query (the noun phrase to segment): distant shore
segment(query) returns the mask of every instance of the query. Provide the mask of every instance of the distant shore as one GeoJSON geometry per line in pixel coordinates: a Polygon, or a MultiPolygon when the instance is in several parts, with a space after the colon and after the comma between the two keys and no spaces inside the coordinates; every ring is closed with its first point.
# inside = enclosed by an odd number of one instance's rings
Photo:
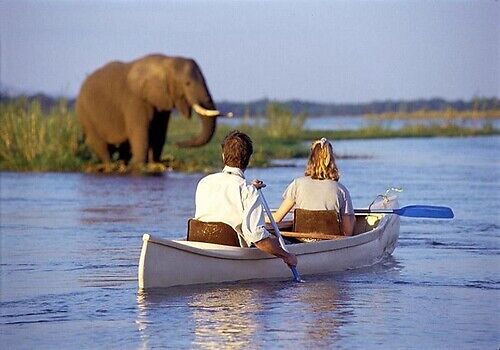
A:
{"type": "MultiPolygon", "coordinates": [[[[270,166],[275,159],[287,159],[307,157],[308,153],[306,142],[323,136],[333,140],[389,138],[404,137],[453,137],[499,135],[500,129],[495,128],[489,120],[500,119],[500,109],[459,111],[450,108],[440,112],[419,111],[410,113],[397,112],[388,115],[380,114],[367,116],[375,121],[368,126],[356,129],[331,131],[305,129],[304,124],[308,117],[305,113],[294,114],[286,105],[271,103],[267,107],[263,122],[253,126],[245,124],[238,126],[240,130],[248,133],[254,141],[255,151],[251,166],[261,167],[270,166]],[[386,128],[383,122],[376,122],[387,118],[398,119],[412,119],[417,121],[397,129],[386,128]],[[463,119],[482,120],[472,127],[462,125],[463,119]]],[[[40,102],[36,100],[19,99],[0,103],[0,171],[84,171],[88,169],[99,169],[98,162],[84,142],[84,138],[80,127],[76,120],[74,110],[63,100],[48,111],[44,111],[40,102]]],[[[178,117],[173,117],[170,122],[167,140],[163,153],[161,166],[153,167],[155,172],[164,169],[192,172],[208,172],[220,168],[220,143],[231,127],[219,124],[213,140],[202,148],[177,148],[174,143],[191,137],[198,132],[199,124],[198,117],[188,120],[178,117]]],[[[125,169],[122,165],[118,169],[125,169]]]]}
{"type": "MultiPolygon", "coordinates": [[[[442,98],[435,98],[408,100],[393,100],[389,99],[369,102],[337,103],[315,102],[296,99],[288,100],[273,100],[266,98],[246,102],[226,101],[216,101],[217,108],[225,113],[233,112],[236,117],[255,116],[266,116],[268,106],[274,104],[281,105],[294,114],[304,113],[311,117],[322,116],[354,116],[377,115],[395,113],[401,115],[424,111],[428,112],[435,111],[439,113],[451,109],[457,111],[473,111],[500,110],[500,99],[496,97],[477,96],[468,100],[446,100],[442,98]]],[[[32,95],[11,95],[0,92],[0,101],[6,102],[13,102],[23,98],[29,102],[37,101],[44,112],[48,112],[63,101],[69,109],[74,109],[75,97],[56,97],[40,93],[32,95]]]]}

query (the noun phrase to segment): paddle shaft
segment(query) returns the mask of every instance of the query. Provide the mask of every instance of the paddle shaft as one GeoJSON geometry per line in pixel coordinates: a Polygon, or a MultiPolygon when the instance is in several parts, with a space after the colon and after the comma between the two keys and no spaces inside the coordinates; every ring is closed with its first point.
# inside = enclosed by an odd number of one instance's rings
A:
{"type": "MultiPolygon", "coordinates": [[[[267,214],[269,218],[275,234],[278,239],[279,242],[281,247],[284,251],[288,252],[288,250],[285,245],[285,243],[283,239],[277,224],[274,218],[266,200],[260,188],[258,191],[260,195],[262,203],[267,214]]],[[[297,283],[301,281],[300,275],[298,271],[295,266],[289,266],[293,274],[294,279],[297,283]]]]}
{"type": "Polygon", "coordinates": [[[450,219],[454,217],[454,214],[451,208],[441,206],[419,205],[410,205],[397,209],[355,209],[355,213],[367,214],[371,213],[382,214],[394,214],[402,216],[410,217],[433,218],[443,218],[450,219]]]}

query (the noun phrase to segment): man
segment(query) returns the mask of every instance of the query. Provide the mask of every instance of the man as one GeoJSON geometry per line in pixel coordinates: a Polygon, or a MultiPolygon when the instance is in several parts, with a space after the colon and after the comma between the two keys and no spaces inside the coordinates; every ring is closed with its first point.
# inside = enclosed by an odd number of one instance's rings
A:
{"type": "Polygon", "coordinates": [[[263,251],[281,258],[288,266],[295,266],[298,258],[282,249],[277,238],[271,236],[264,226],[264,215],[261,200],[257,189],[266,186],[260,181],[254,180],[251,186],[247,184],[244,176],[244,172],[248,166],[253,150],[252,142],[249,136],[238,131],[232,131],[226,137],[222,145],[222,156],[225,167],[222,172],[208,175],[199,182],[196,193],[196,208],[195,219],[206,222],[222,222],[228,224],[237,232],[241,247],[249,247],[253,245],[263,251]]]}

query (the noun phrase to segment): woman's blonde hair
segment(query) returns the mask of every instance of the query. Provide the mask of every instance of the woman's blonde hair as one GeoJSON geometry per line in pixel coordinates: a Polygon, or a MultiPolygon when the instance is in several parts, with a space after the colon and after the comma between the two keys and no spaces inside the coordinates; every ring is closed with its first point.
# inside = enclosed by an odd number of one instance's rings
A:
{"type": "Polygon", "coordinates": [[[311,145],[311,151],[305,172],[305,176],[309,176],[313,179],[317,179],[321,180],[328,179],[339,181],[340,175],[335,160],[332,146],[326,138],[314,141],[311,145]]]}

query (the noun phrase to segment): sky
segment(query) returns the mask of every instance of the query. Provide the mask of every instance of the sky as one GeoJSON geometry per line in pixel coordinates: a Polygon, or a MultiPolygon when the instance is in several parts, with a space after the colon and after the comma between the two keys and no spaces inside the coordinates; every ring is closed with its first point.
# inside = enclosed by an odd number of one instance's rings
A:
{"type": "Polygon", "coordinates": [[[12,93],[43,93],[55,96],[75,97],[85,77],[99,67],[113,60],[128,61],[153,52],[194,58],[201,67],[215,101],[248,102],[263,98],[278,100],[296,99],[330,103],[348,103],[441,97],[450,100],[500,96],[500,2],[495,0],[455,1],[236,1],[120,1],[116,0],[90,1],[0,0],[0,89],[12,93]]]}

